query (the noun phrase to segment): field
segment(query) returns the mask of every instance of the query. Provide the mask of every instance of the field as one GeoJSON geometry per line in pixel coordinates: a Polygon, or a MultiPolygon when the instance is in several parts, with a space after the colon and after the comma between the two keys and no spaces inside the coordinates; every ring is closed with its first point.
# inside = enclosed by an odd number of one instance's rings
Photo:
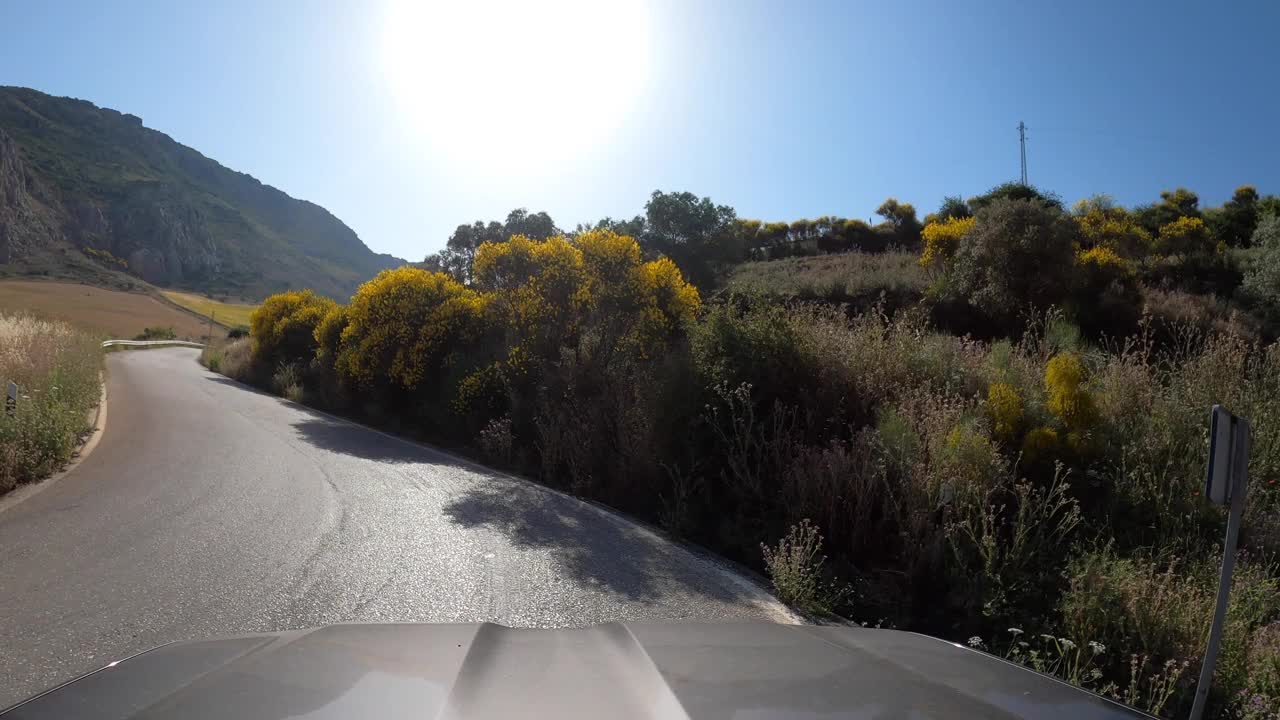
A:
{"type": "Polygon", "coordinates": [[[167,290],[160,290],[161,294],[169,300],[196,313],[206,317],[212,317],[216,323],[228,327],[234,327],[239,325],[248,326],[251,313],[256,309],[257,305],[242,304],[221,302],[197,294],[167,290]]]}
{"type": "Polygon", "coordinates": [[[207,323],[194,315],[174,308],[149,295],[109,290],[72,283],[32,281],[0,281],[0,309],[9,312],[30,311],[44,318],[64,320],[82,329],[104,336],[120,339],[130,339],[143,332],[145,327],[172,327],[179,338],[198,340],[207,333],[207,323]]]}

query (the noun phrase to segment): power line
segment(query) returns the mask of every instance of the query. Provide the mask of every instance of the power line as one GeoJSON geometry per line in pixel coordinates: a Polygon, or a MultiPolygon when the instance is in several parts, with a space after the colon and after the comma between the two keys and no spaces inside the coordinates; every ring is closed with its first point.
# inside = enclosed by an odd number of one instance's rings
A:
{"type": "Polygon", "coordinates": [[[1026,127],[1024,122],[1020,121],[1018,127],[1020,138],[1021,166],[1021,178],[1020,182],[1024,186],[1028,185],[1026,154],[1026,146],[1025,148],[1026,137],[1025,133],[1026,127]]]}

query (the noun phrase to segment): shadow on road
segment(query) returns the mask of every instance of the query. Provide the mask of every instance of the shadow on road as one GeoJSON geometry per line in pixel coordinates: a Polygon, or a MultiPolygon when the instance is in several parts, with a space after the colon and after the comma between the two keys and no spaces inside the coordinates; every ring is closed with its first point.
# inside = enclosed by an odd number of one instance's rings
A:
{"type": "Polygon", "coordinates": [[[501,531],[518,547],[549,549],[564,574],[584,586],[597,586],[637,602],[648,603],[669,599],[671,593],[688,593],[726,602],[741,600],[746,594],[714,567],[711,562],[582,502],[535,486],[497,478],[492,482],[478,484],[444,507],[446,517],[467,528],[483,526],[501,531]]]}
{"type": "MultiPolygon", "coordinates": [[[[728,580],[713,560],[670,543],[593,506],[526,481],[518,481],[496,474],[488,476],[481,475],[458,491],[457,496],[444,507],[444,514],[451,522],[467,528],[484,527],[503,532],[515,546],[548,550],[565,576],[585,587],[595,586],[639,603],[655,603],[683,594],[730,603],[747,599],[749,591],[728,580]]],[[[482,469],[459,462],[446,455],[302,408],[304,415],[292,423],[302,440],[322,449],[378,462],[446,465],[483,473],[482,469]]],[[[223,377],[213,376],[211,380],[277,398],[223,377]]]]}
{"type": "Polygon", "coordinates": [[[467,467],[444,454],[387,435],[314,413],[308,413],[309,417],[294,423],[293,426],[304,440],[319,448],[373,461],[396,463],[418,463],[467,467]]]}
{"type": "MultiPolygon", "coordinates": [[[[446,455],[357,425],[339,420],[301,405],[291,405],[306,416],[291,424],[304,440],[318,448],[369,460],[394,463],[416,463],[471,468],[446,455]]],[[[209,374],[209,380],[268,398],[283,404],[288,402],[277,396],[221,375],[209,374]]]]}

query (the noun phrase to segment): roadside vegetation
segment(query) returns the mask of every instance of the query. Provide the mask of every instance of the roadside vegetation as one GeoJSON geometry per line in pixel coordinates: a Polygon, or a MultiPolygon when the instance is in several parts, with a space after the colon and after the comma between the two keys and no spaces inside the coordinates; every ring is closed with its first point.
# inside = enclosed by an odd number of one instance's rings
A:
{"type": "Polygon", "coordinates": [[[654,193],[643,216],[562,232],[542,213],[513,212],[504,223],[461,225],[444,250],[417,267],[382,272],[343,305],[303,290],[272,296],[252,315],[250,336],[205,353],[209,367],[296,399],[420,438],[469,450],[490,462],[625,510],[770,574],[780,595],[799,608],[956,639],[1161,715],[1182,716],[1189,709],[1212,609],[1225,515],[1201,498],[1210,405],[1222,403],[1254,424],[1251,484],[1229,621],[1211,700],[1217,717],[1275,718],[1280,709],[1280,401],[1279,301],[1272,281],[1280,262],[1280,202],[1243,186],[1220,208],[1201,209],[1194,193],[1178,188],[1148,206],[1126,210],[1099,196],[1068,209],[1054,196],[1017,184],[966,200],[951,198],[921,222],[910,204],[886,200],[879,226],[833,217],[779,224],[737,219],[732,210],[686,193],[654,193]]]}
{"type": "Polygon", "coordinates": [[[88,414],[100,401],[102,353],[99,339],[62,322],[41,320],[28,315],[0,314],[0,395],[5,394],[9,382],[18,385],[18,398],[11,412],[0,403],[0,493],[8,492],[18,485],[42,479],[69,461],[79,438],[91,429],[88,414]]]}

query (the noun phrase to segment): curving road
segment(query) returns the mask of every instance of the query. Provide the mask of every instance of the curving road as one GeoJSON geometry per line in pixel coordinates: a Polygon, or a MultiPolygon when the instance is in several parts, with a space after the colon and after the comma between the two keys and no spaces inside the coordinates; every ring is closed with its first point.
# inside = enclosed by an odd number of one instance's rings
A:
{"type": "Polygon", "coordinates": [[[0,708],[75,675],[164,642],[217,635],[306,627],[348,621],[496,622],[513,626],[576,626],[611,620],[792,620],[785,608],[753,582],[608,512],[538,486],[494,473],[442,453],[315,413],[209,373],[196,363],[197,351],[180,347],[108,355],[108,418],[99,445],[81,464],[40,492],[0,510],[0,708]]]}

